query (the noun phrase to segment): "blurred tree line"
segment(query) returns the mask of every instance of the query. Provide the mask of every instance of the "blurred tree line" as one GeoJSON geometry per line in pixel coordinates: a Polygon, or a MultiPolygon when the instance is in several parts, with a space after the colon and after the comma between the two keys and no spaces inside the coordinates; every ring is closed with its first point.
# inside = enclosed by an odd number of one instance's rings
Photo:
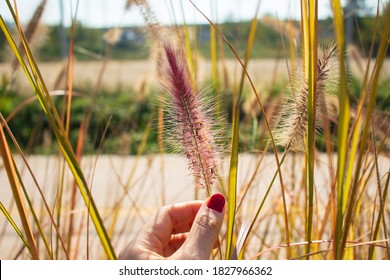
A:
{"type": "MultiPolygon", "coordinates": [[[[85,153],[94,153],[99,147],[103,153],[112,153],[124,155],[135,154],[141,142],[150,120],[157,120],[154,113],[157,102],[154,94],[143,95],[133,89],[119,87],[113,90],[100,89],[93,106],[91,109],[91,85],[85,85],[74,89],[77,94],[73,97],[71,111],[71,118],[69,139],[75,149],[80,133],[80,127],[85,126],[88,114],[92,109],[92,115],[85,141],[85,153]]],[[[10,128],[20,146],[25,148],[30,153],[39,153],[48,154],[55,153],[58,149],[57,143],[46,118],[39,103],[36,99],[26,104],[26,96],[16,91],[7,89],[7,84],[4,79],[0,85],[0,112],[6,118],[15,114],[8,122],[10,128]],[[14,114],[20,104],[24,104],[22,108],[14,114]]],[[[158,152],[157,131],[154,126],[149,132],[147,148],[147,152],[158,152]]],[[[57,109],[60,113],[66,110],[64,106],[64,96],[52,96],[57,109]]]]}
{"type": "MultiPolygon", "coordinates": [[[[139,27],[123,28],[110,53],[111,59],[143,59],[148,57],[150,52],[150,43],[144,30],[139,27]]],[[[78,60],[95,60],[100,58],[106,54],[108,42],[106,36],[108,30],[100,28],[92,28],[85,26],[81,23],[77,23],[75,35],[75,55],[78,60]]],[[[283,49],[281,38],[281,34],[286,37],[286,31],[278,25],[276,18],[272,23],[259,20],[252,56],[254,58],[271,58],[280,56],[283,49]]],[[[36,46],[35,53],[40,61],[54,61],[61,60],[61,28],[59,24],[52,26],[46,26],[39,39],[41,42],[36,46]]],[[[349,40],[360,49],[365,56],[370,49],[375,27],[376,18],[370,15],[363,14],[354,16],[354,29],[348,31],[349,40]]],[[[246,44],[250,30],[251,21],[237,23],[235,22],[228,22],[224,23],[219,26],[226,37],[242,55],[245,50],[246,44]]],[[[198,50],[203,57],[209,58],[210,54],[210,25],[198,25],[189,27],[195,30],[198,50]]],[[[332,18],[319,21],[319,38],[326,40],[333,40],[333,27],[332,18]]],[[[7,50],[7,44],[3,34],[1,32],[0,37],[0,61],[4,62],[8,59],[7,50]]],[[[374,57],[380,41],[380,34],[377,34],[373,53],[374,57]]],[[[225,56],[232,57],[231,53],[225,45],[225,56]]],[[[300,28],[300,21],[293,21],[296,30],[300,28]]],[[[66,29],[66,39],[70,38],[70,28],[66,29]]],[[[287,37],[285,41],[287,45],[289,41],[287,37]]]]}
{"type": "MultiPolygon", "coordinates": [[[[102,153],[125,155],[136,154],[144,136],[148,133],[144,153],[159,153],[158,136],[158,112],[159,98],[157,89],[150,89],[144,92],[130,88],[119,87],[109,90],[103,88],[99,90],[93,108],[90,93],[92,86],[87,84],[73,88],[77,94],[73,98],[71,112],[70,134],[69,139],[75,149],[80,132],[80,127],[84,126],[90,110],[92,111],[88,132],[85,139],[85,153],[95,153],[99,148],[102,153]]],[[[35,99],[16,112],[13,118],[7,122],[20,146],[25,148],[28,153],[52,154],[58,151],[57,143],[46,118],[38,101],[35,99]]],[[[253,101],[245,91],[240,117],[241,125],[240,139],[241,151],[246,152],[257,150],[265,143],[261,130],[257,125],[261,120],[262,116],[259,110],[254,113],[249,106],[253,101]]],[[[17,89],[10,91],[7,87],[7,81],[3,79],[0,85],[0,112],[6,118],[12,115],[19,106],[28,100],[25,94],[21,94],[17,89]]],[[[390,112],[390,77],[381,82],[377,90],[377,109],[383,112],[390,112]]],[[[284,93],[284,85],[278,84],[273,88],[265,90],[266,111],[279,101],[277,97],[284,93]]],[[[349,86],[353,107],[361,91],[361,81],[352,77],[349,86]]],[[[221,125],[225,125],[231,121],[231,102],[222,103],[222,110],[224,119],[221,125]]],[[[64,96],[52,96],[59,113],[67,109],[64,105],[64,96]]],[[[226,99],[231,100],[233,92],[225,92],[226,99]]],[[[229,131],[224,131],[227,140],[230,136],[229,131]]],[[[325,149],[324,145],[319,145],[319,149],[325,149]]],[[[215,95],[211,90],[208,94],[215,95]]]]}

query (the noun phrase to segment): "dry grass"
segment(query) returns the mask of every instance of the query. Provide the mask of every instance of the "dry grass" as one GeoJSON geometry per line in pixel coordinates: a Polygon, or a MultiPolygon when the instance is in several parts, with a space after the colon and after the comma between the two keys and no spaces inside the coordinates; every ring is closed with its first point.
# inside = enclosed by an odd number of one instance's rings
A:
{"type": "MultiPolygon", "coordinates": [[[[106,224],[110,225],[113,218],[114,204],[124,196],[112,240],[116,251],[120,251],[133,235],[138,231],[139,227],[155,213],[160,206],[193,199],[195,186],[186,166],[186,158],[173,155],[166,155],[161,159],[159,155],[145,156],[141,157],[138,162],[136,156],[128,157],[104,155],[99,157],[94,171],[95,156],[83,157],[82,166],[89,181],[93,180],[92,186],[94,198],[106,224]],[[130,191],[124,192],[126,180],[135,163],[137,167],[130,191]],[[163,174],[161,170],[161,162],[165,166],[163,174]],[[165,202],[161,200],[165,195],[165,202]]],[[[279,211],[281,205],[279,187],[276,183],[255,226],[255,233],[251,239],[245,253],[245,259],[253,258],[261,251],[261,259],[285,259],[285,252],[282,246],[284,237],[280,233],[279,228],[282,217],[279,211]]],[[[258,160],[257,155],[240,155],[238,181],[238,201],[243,195],[249,183],[251,185],[246,196],[245,203],[238,208],[237,217],[237,227],[249,222],[268,186],[271,180],[275,165],[272,155],[266,155],[262,163],[263,168],[255,172],[258,160]],[[250,177],[254,172],[255,176],[251,184],[250,177]]],[[[290,216],[295,217],[296,223],[292,225],[293,231],[291,243],[304,242],[304,228],[300,227],[304,214],[298,203],[303,199],[303,193],[299,183],[302,179],[302,156],[295,156],[287,159],[282,169],[286,177],[287,193],[288,201],[291,201],[290,216]]],[[[42,187],[49,204],[53,206],[56,192],[55,188],[59,171],[59,159],[55,156],[29,156],[28,160],[37,180],[42,187]]],[[[70,257],[74,259],[86,259],[86,211],[82,200],[78,197],[74,211],[63,211],[63,219],[68,220],[72,214],[75,221],[75,229],[70,257]]],[[[0,243],[0,259],[29,258],[28,252],[24,249],[19,238],[9,226],[7,221],[2,218],[0,225],[1,238],[0,243]],[[21,254],[17,255],[21,249],[21,254]]],[[[329,163],[326,154],[318,155],[317,165],[316,204],[318,204],[318,211],[316,215],[318,219],[326,213],[329,194],[329,163]]],[[[51,233],[49,216],[42,211],[40,197],[32,183],[32,177],[26,172],[22,172],[22,178],[44,225],[45,232],[51,233]]],[[[96,235],[91,230],[89,259],[101,259],[103,252],[96,235]]],[[[9,209],[12,216],[17,215],[15,207],[9,207],[13,200],[8,184],[4,184],[0,194],[3,204],[9,209]]],[[[68,208],[70,203],[72,175],[67,172],[65,177],[67,184],[64,191],[64,208],[68,208]]],[[[329,226],[321,235],[318,231],[315,240],[324,240],[317,245],[322,249],[329,249],[329,226]]],[[[386,157],[379,157],[380,174],[385,174],[390,163],[390,159],[386,157]]],[[[365,200],[374,201],[376,190],[371,181],[365,200]]],[[[228,158],[223,161],[224,171],[223,178],[227,178],[226,172],[229,162],[228,158]]],[[[363,206],[365,219],[369,219],[369,206],[363,206]]],[[[304,244],[295,245],[298,254],[304,251],[304,244]]],[[[21,157],[16,157],[17,166],[23,168],[21,157]]],[[[40,246],[41,256],[45,256],[44,247],[40,246]]],[[[1,178],[5,177],[3,169],[0,173],[1,178]]]]}

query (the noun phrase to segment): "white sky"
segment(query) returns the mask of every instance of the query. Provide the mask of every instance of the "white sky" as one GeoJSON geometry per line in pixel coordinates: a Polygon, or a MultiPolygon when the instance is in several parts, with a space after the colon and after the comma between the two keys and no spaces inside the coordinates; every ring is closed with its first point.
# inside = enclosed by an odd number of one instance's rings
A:
{"type": "MultiPolygon", "coordinates": [[[[79,0],[79,4],[77,18],[86,25],[97,27],[116,27],[134,25],[141,25],[145,23],[137,6],[125,11],[124,7],[127,0],[79,0]]],[[[236,20],[240,20],[253,18],[257,4],[259,0],[194,0],[199,9],[214,21],[223,21],[229,19],[236,20]]],[[[187,23],[203,23],[207,22],[199,12],[198,13],[188,0],[148,0],[149,3],[156,15],[160,23],[169,24],[173,23],[170,6],[171,2],[174,7],[175,15],[178,21],[182,23],[181,1],[187,23]]],[[[295,18],[300,18],[300,8],[299,4],[300,0],[260,0],[260,5],[259,16],[266,14],[277,15],[281,19],[290,17],[295,18]]],[[[71,21],[71,14],[75,12],[77,0],[48,0],[43,17],[43,22],[50,24],[58,24],[60,21],[60,2],[63,1],[64,5],[65,24],[69,25],[71,21]]],[[[20,17],[22,22],[28,22],[41,0],[16,0],[18,7],[20,17]]],[[[326,0],[319,0],[319,17],[324,18],[331,15],[330,1],[326,0]]],[[[11,20],[5,0],[0,0],[0,13],[5,20],[11,20]]],[[[377,0],[366,0],[368,6],[375,8],[377,0]]],[[[347,0],[342,0],[343,5],[347,0]]],[[[9,0],[12,4],[14,0],[9,0]]]]}

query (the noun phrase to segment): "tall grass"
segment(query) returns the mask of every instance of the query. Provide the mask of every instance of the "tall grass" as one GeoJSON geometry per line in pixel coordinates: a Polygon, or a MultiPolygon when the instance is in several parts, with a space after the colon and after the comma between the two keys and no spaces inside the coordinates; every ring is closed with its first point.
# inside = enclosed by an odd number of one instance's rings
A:
{"type": "MultiPolygon", "coordinates": [[[[101,240],[103,246],[109,258],[115,258],[115,254],[100,216],[89,190],[87,183],[67,137],[66,132],[46,86],[25,36],[22,30],[17,11],[17,6],[12,7],[8,0],[7,4],[15,22],[18,27],[19,37],[22,43],[27,59],[27,64],[23,59],[17,47],[13,38],[2,17],[0,19],[0,25],[9,43],[30,82],[52,127],[55,134],[63,155],[76,181],[82,196],[90,212],[94,224],[101,240]]],[[[13,167],[10,167],[9,177],[11,177],[13,167]]],[[[5,162],[13,162],[9,157],[5,162]]],[[[1,154],[4,156],[7,149],[5,146],[5,151],[1,154]]],[[[37,254],[33,253],[33,257],[36,258],[37,254]]],[[[33,244],[33,240],[30,240],[31,244],[33,244]]],[[[26,229],[28,228],[26,224],[26,229]]]]}
{"type": "MultiPolygon", "coordinates": [[[[155,56],[160,84],[169,95],[161,98],[147,118],[132,165],[126,165],[126,158],[116,158],[121,168],[110,155],[112,169],[108,172],[117,182],[110,186],[104,209],[95,199],[94,181],[97,167],[111,117],[107,121],[101,138],[96,137],[98,149],[89,169],[82,165],[91,121],[111,53],[115,51],[114,43],[108,45],[92,90],[91,102],[80,123],[77,147],[72,147],[70,139],[74,80],[75,17],[72,24],[63,108],[56,107],[29,42],[20,22],[16,2],[6,1],[17,30],[13,34],[1,15],[0,26],[41,107],[41,114],[49,124],[59,147],[57,178],[53,199],[46,193],[30,165],[29,160],[13,135],[9,125],[23,107],[35,99],[30,99],[16,107],[10,116],[1,117],[0,136],[1,174],[6,174],[12,193],[12,202],[8,206],[0,197],[0,209],[10,227],[20,239],[19,246],[29,252],[14,258],[48,259],[101,258],[115,259],[128,231],[133,232],[136,224],[148,218],[159,205],[175,200],[166,185],[170,170],[180,167],[168,165],[165,153],[166,129],[174,127],[177,142],[191,172],[196,178],[193,185],[204,187],[205,193],[195,192],[195,197],[205,197],[216,191],[226,194],[228,207],[225,224],[219,238],[219,246],[211,258],[232,259],[389,259],[389,170],[382,171],[389,158],[388,131],[382,134],[374,117],[377,107],[377,95],[388,50],[390,27],[390,4],[378,7],[372,45],[357,100],[352,99],[346,52],[343,11],[339,0],[332,0],[334,43],[323,43],[318,36],[318,1],[300,0],[301,14],[299,52],[294,46],[296,39],[291,31],[293,22],[288,22],[289,32],[281,31],[282,42],[287,37],[288,48],[284,45],[290,76],[276,97],[260,91],[250,70],[251,57],[256,37],[262,30],[258,28],[260,5],[258,1],[247,37],[245,55],[241,57],[234,43],[228,40],[223,29],[191,1],[191,7],[209,22],[210,29],[212,98],[202,100],[202,83],[198,78],[197,41],[186,22],[182,27],[176,24],[172,33],[160,25],[148,1],[128,1],[127,9],[135,3],[145,19],[150,43],[159,46],[159,54],[155,56]],[[152,133],[157,133],[160,182],[151,171],[154,167],[154,156],[144,156],[148,139],[152,133]],[[213,138],[213,122],[219,127],[224,127],[227,146],[222,152],[224,159],[218,160],[221,149],[215,149],[216,142],[213,138]],[[224,46],[233,54],[237,74],[227,78],[219,69],[225,70],[224,46]],[[242,153],[245,130],[251,130],[256,140],[256,150],[246,154],[242,153]],[[28,169],[40,196],[36,198],[25,182],[24,168],[28,169]],[[242,119],[244,102],[255,99],[253,114],[242,119]],[[374,61],[372,57],[375,39],[380,36],[380,44],[374,61]],[[17,165],[15,151],[23,159],[24,165],[17,165]],[[159,200],[152,201],[149,194],[156,191],[159,200]],[[168,33],[176,44],[167,43],[168,33]],[[88,229],[90,219],[95,229],[88,229]],[[202,106],[202,102],[214,103],[202,106]],[[99,242],[95,244],[94,233],[99,242]]],[[[43,0],[36,14],[37,19],[45,4],[43,0]]]]}

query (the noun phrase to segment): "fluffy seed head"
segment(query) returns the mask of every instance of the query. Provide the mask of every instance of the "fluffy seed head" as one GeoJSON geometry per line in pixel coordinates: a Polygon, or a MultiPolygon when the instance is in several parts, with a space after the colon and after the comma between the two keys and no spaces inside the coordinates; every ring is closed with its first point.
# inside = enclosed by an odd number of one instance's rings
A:
{"type": "Polygon", "coordinates": [[[176,139],[179,143],[182,151],[188,159],[190,169],[195,177],[199,178],[198,182],[201,187],[205,187],[209,191],[216,177],[218,157],[212,133],[211,122],[203,108],[200,99],[194,88],[188,68],[183,55],[177,51],[168,43],[163,43],[163,57],[159,64],[159,73],[161,82],[169,96],[169,112],[175,127],[171,133],[175,134],[176,139]]]}
{"type": "MultiPolygon", "coordinates": [[[[279,118],[274,134],[275,138],[280,145],[295,152],[305,152],[305,140],[307,132],[308,118],[307,99],[308,101],[308,84],[304,79],[301,71],[297,71],[297,74],[293,78],[293,84],[291,85],[292,93],[287,97],[279,118]]],[[[317,64],[318,74],[317,78],[316,101],[316,130],[318,131],[323,129],[325,122],[336,122],[338,111],[338,103],[335,94],[338,88],[337,73],[338,66],[336,66],[337,56],[337,50],[335,45],[328,45],[319,50],[319,58],[317,64]]]]}

